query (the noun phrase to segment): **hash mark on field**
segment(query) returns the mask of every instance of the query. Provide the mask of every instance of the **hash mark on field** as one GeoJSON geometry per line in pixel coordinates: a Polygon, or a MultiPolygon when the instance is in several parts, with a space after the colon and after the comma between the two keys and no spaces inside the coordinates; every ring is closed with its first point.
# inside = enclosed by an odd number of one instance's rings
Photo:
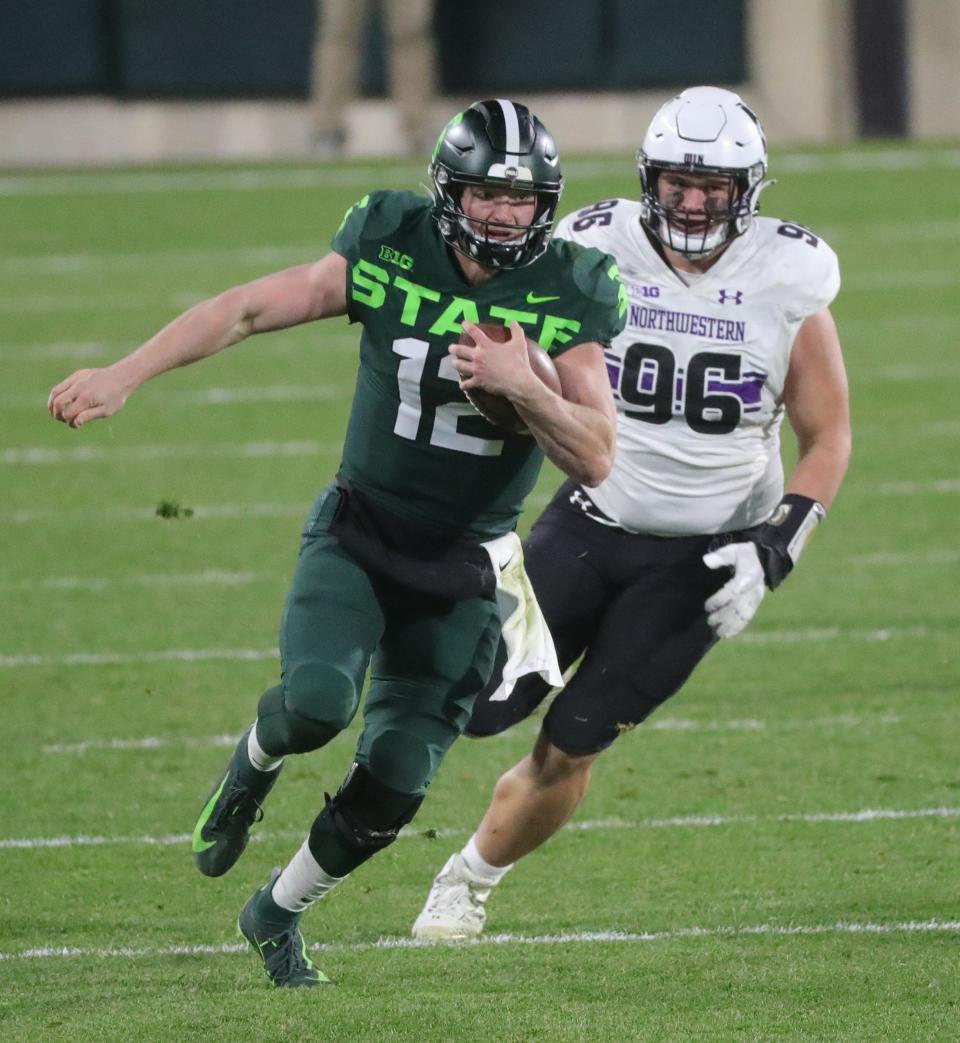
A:
{"type": "MultiPolygon", "coordinates": [[[[548,935],[528,935],[505,933],[484,936],[467,942],[445,943],[446,947],[523,945],[534,946],[618,943],[648,943],[712,938],[789,937],[838,934],[861,935],[921,934],[954,934],[960,932],[960,921],[905,921],[890,923],[837,921],[831,924],[769,924],[705,927],[697,926],[672,930],[630,932],[620,930],[564,933],[548,935]]],[[[97,958],[152,959],[173,956],[235,955],[249,951],[247,944],[225,943],[218,945],[182,945],[155,947],[42,947],[16,952],[0,952],[0,962],[63,958],[97,958]]],[[[355,952],[404,949],[430,949],[445,944],[398,937],[351,943],[313,943],[308,946],[310,951],[320,953],[355,952]]]]}
{"type": "MultiPolygon", "coordinates": [[[[848,811],[770,815],[715,816],[702,815],[628,821],[617,817],[570,823],[563,830],[577,831],[714,827],[765,822],[822,824],[827,823],[865,823],[919,819],[951,819],[960,817],[960,808],[941,807],[921,809],[866,809],[848,811]]],[[[39,838],[0,838],[0,850],[35,850],[57,848],[141,845],[146,847],[188,845],[193,834],[124,836],[84,835],[39,838]]],[[[261,831],[251,835],[251,842],[302,839],[302,831],[261,831]]],[[[430,831],[432,836],[447,838],[468,834],[471,830],[460,828],[443,828],[430,831]]],[[[423,827],[405,827],[399,834],[400,839],[423,839],[423,827]]]]}

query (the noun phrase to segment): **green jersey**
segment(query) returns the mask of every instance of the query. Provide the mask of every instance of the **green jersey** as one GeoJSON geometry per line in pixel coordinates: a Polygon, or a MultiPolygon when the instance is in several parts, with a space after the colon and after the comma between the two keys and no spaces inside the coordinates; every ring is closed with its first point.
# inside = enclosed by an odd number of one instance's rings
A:
{"type": "Polygon", "coordinates": [[[532,436],[507,433],[491,425],[472,408],[460,388],[447,346],[459,339],[463,321],[504,324],[516,319],[527,334],[554,357],[582,342],[609,342],[624,326],[625,300],[614,261],[606,254],[562,240],[552,239],[545,254],[529,267],[502,271],[480,286],[469,286],[431,217],[432,201],[410,192],[372,192],[349,210],[331,246],[347,260],[348,316],[363,325],[357,383],[340,472],[380,505],[411,522],[472,539],[487,539],[514,529],[525,498],[535,482],[544,456],[532,436]]]}

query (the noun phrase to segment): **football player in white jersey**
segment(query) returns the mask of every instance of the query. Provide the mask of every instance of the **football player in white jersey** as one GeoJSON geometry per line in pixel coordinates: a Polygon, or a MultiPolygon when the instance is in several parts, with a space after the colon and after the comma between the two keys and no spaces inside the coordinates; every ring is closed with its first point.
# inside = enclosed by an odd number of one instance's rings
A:
{"type": "MultiPolygon", "coordinates": [[[[829,306],[839,288],[838,258],[825,242],[802,225],[757,215],[759,195],[768,184],[766,144],[758,119],[736,94],[712,86],[687,89],[658,110],[637,153],[642,198],[604,200],[564,218],[555,233],[614,255],[630,298],[627,325],[605,353],[619,416],[613,472],[595,489],[567,481],[535,524],[525,545],[526,568],[553,636],[562,670],[584,659],[550,706],[532,753],[499,778],[488,810],[464,850],[451,856],[437,877],[412,933],[422,939],[468,939],[483,930],[486,897],[514,862],[547,840],[570,818],[588,789],[593,761],[615,740],[678,691],[717,639],[733,637],[748,624],[764,596],[786,577],[841,486],[850,453],[848,390],[841,349],[829,306]],[[800,456],[785,485],[780,454],[780,425],[785,414],[796,434],[800,456]]],[[[505,700],[502,689],[480,695],[467,730],[476,737],[498,733],[532,712],[550,690],[537,674],[522,679],[505,700]]]]}

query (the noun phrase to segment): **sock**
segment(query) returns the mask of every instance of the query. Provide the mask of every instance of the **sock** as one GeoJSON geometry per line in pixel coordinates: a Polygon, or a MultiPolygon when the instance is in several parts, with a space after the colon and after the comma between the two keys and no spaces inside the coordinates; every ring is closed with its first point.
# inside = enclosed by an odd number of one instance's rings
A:
{"type": "Polygon", "coordinates": [[[257,771],[266,772],[276,770],[283,761],[283,757],[272,757],[262,749],[257,739],[257,727],[256,722],[249,732],[247,740],[247,754],[251,764],[257,771]]]}
{"type": "Polygon", "coordinates": [[[513,863],[503,867],[494,866],[487,862],[480,853],[476,844],[476,834],[474,834],[467,843],[460,853],[469,871],[476,876],[483,878],[486,882],[497,883],[513,867],[513,863]]]}
{"type": "Polygon", "coordinates": [[[324,896],[345,877],[332,877],[322,869],[313,856],[309,848],[309,843],[305,840],[301,847],[289,862],[273,885],[272,896],[275,903],[282,908],[295,913],[301,913],[310,905],[324,896]]]}

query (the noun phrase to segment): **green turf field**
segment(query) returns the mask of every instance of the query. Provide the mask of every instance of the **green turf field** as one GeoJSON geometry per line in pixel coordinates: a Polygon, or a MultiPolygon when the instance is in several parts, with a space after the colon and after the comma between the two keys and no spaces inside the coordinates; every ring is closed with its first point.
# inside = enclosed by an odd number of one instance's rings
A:
{"type": "MultiPolygon", "coordinates": [[[[308,915],[304,931],[337,989],[274,992],[234,932],[235,916],[251,890],[290,855],[350,762],[353,735],[291,762],[249,852],[227,878],[207,881],[194,870],[187,835],[211,783],[276,672],[276,628],[305,510],[337,465],[355,364],[355,334],[339,320],[260,338],[145,386],[115,418],[74,433],[45,416],[47,390],[74,369],[115,360],[188,305],[226,286],[322,254],[345,208],[371,187],[416,187],[424,175],[419,165],[369,164],[0,175],[0,483],[3,820],[0,830],[0,1037],[13,1040],[648,1041],[725,1040],[955,1040],[960,1037],[960,638],[960,419],[959,148],[898,149],[885,145],[848,152],[775,153],[763,212],[809,224],[838,250],[845,283],[834,308],[850,367],[855,427],[854,460],[841,497],[800,567],[742,637],[718,648],[684,692],[598,762],[593,789],[572,826],[518,867],[490,900],[488,938],[468,947],[415,947],[406,942],[432,876],[475,825],[495,778],[530,748],[536,721],[488,743],[458,743],[439,774],[413,829],[308,915]]],[[[638,190],[628,149],[622,155],[571,160],[562,211],[638,190]]],[[[546,471],[523,527],[558,481],[546,471]]]]}

